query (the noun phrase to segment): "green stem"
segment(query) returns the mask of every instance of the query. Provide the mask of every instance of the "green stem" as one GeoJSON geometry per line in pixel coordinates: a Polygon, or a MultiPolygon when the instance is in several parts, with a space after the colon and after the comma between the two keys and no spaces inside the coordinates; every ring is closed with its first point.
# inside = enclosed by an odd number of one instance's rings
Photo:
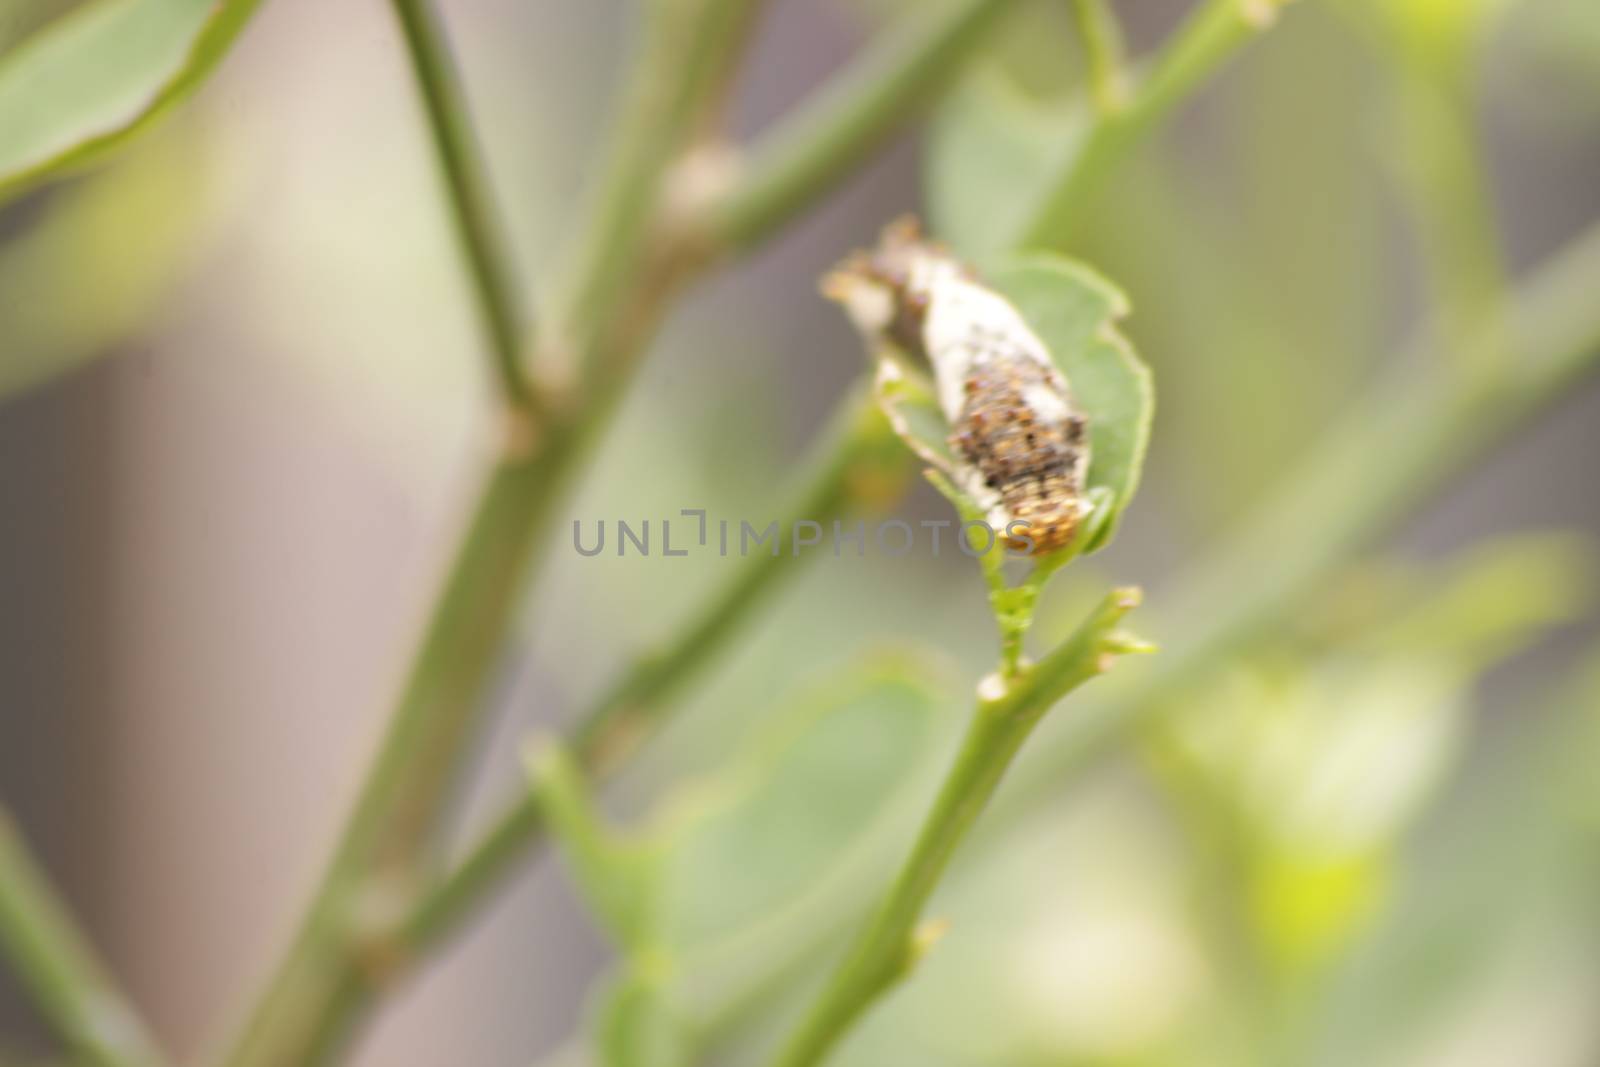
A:
{"type": "Polygon", "coordinates": [[[30,855],[21,836],[4,811],[0,813],[0,942],[13,964],[15,973],[42,1013],[82,1062],[102,1067],[158,1067],[165,1062],[132,1006],[126,1001],[30,855]]]}
{"type": "Polygon", "coordinates": [[[1491,373],[1508,355],[1504,324],[1496,314],[1505,298],[1506,269],[1496,226],[1488,170],[1473,107],[1477,35],[1449,33],[1415,39],[1377,5],[1341,4],[1334,9],[1369,40],[1377,59],[1390,69],[1395,110],[1387,135],[1405,208],[1414,228],[1436,307],[1442,345],[1463,375],[1491,373]]]}
{"type": "Polygon", "coordinates": [[[574,883],[588,908],[616,946],[631,960],[646,956],[658,949],[655,903],[659,900],[660,850],[650,834],[618,831],[608,824],[598,808],[590,780],[569,752],[556,743],[539,741],[527,752],[528,793],[534,798],[565,857],[574,883]]]}
{"type": "MultiPolygon", "coordinates": [[[[305,1067],[330,1061],[377,992],[411,968],[414,924],[426,924],[436,912],[415,913],[425,870],[459,764],[476,731],[484,690],[552,513],[579,463],[606,422],[669,291],[644,283],[642,236],[654,222],[660,163],[686,134],[686,119],[663,129],[650,125],[664,96],[684,115],[703,114],[709,103],[693,94],[722,87],[703,67],[678,67],[706,56],[700,45],[685,54],[683,42],[710,41],[732,48],[725,13],[748,7],[750,0],[657,1],[642,71],[618,125],[626,144],[631,131],[649,127],[650,153],[620,152],[591,226],[598,255],[579,258],[577,301],[562,317],[585,363],[613,364],[576,415],[553,417],[536,432],[518,417],[507,426],[507,446],[481,497],[377,757],[297,936],[225,1060],[227,1067],[305,1067]]],[[[428,24],[418,21],[416,42],[424,48],[418,75],[430,105],[440,100],[443,51],[428,24]]],[[[458,133],[466,128],[456,99],[444,115],[458,133]]]]}
{"type": "Polygon", "coordinates": [[[903,31],[875,45],[755,147],[749,175],[712,213],[708,226],[711,239],[722,249],[748,249],[770,235],[777,227],[844,177],[907,116],[931,105],[1000,18],[1016,0],[941,0],[936,10],[912,23],[903,31]]]}
{"type": "MultiPolygon", "coordinates": [[[[1008,549],[996,537],[987,551],[978,558],[981,573],[988,590],[988,598],[999,632],[1001,678],[1009,680],[1019,675],[1024,654],[1026,635],[1032,624],[1041,583],[1037,579],[1037,566],[1025,581],[1017,586],[1009,586],[1005,570],[1008,549]]],[[[985,522],[987,517],[981,508],[955,486],[943,472],[930,468],[924,472],[925,478],[956,510],[963,524],[985,522]]]]}
{"type": "Polygon", "coordinates": [[[1208,0],[1163,48],[1122,109],[1101,115],[1075,150],[1061,180],[1043,197],[1019,243],[1025,247],[1058,247],[1070,236],[1101,183],[1134,145],[1224,63],[1272,24],[1278,10],[1290,0],[1208,0]]]}
{"type": "Polygon", "coordinates": [[[1125,50],[1120,26],[1108,0],[1072,0],[1073,11],[1088,66],[1087,72],[1091,95],[1097,110],[1103,116],[1109,116],[1121,110],[1126,100],[1125,50]]]}
{"type": "MultiPolygon", "coordinates": [[[[556,356],[577,363],[586,386],[603,391],[624,376],[638,339],[654,325],[654,314],[639,314],[621,298],[625,292],[646,293],[657,306],[688,263],[672,263],[673,256],[697,256],[685,242],[668,241],[674,228],[667,180],[716,110],[732,76],[760,3],[756,0],[650,0],[645,5],[643,39],[624,97],[620,120],[614,125],[598,191],[568,276],[556,356]]],[[[570,375],[573,367],[554,368],[570,375]]]]}
{"type": "Polygon", "coordinates": [[[1143,649],[1120,634],[1116,625],[1139,602],[1136,589],[1115,591],[1069,640],[1010,684],[1003,693],[981,698],[965,739],[898,877],[804,1018],[771,1062],[774,1067],[808,1067],[820,1063],[870,1005],[906,974],[930,944],[929,930],[917,931],[921,914],[959,845],[986,806],[1025,740],[1047,711],[1067,693],[1106,670],[1116,654],[1143,649]]]}
{"type": "Polygon", "coordinates": [[[445,876],[414,904],[399,932],[409,956],[420,957],[455,932],[531,853],[546,841],[544,814],[533,795],[526,790],[519,790],[515,801],[504,808],[464,850],[461,859],[453,864],[445,876]]]}
{"type": "Polygon", "coordinates": [[[1439,311],[1442,338],[1462,373],[1477,376],[1493,373],[1506,357],[1504,324],[1496,313],[1504,299],[1504,268],[1479,145],[1467,101],[1469,92],[1464,75],[1457,82],[1444,74],[1406,69],[1396,71],[1399,97],[1396,156],[1404,162],[1401,181],[1439,311]]]}
{"type": "Polygon", "coordinates": [[[470,269],[476,301],[490,344],[502,392],[509,404],[538,413],[539,399],[528,384],[524,341],[528,329],[519,300],[520,285],[495,212],[487,169],[474,136],[468,108],[444,30],[428,0],[391,0],[403,33],[430,126],[434,147],[445,179],[456,230],[470,269]]]}

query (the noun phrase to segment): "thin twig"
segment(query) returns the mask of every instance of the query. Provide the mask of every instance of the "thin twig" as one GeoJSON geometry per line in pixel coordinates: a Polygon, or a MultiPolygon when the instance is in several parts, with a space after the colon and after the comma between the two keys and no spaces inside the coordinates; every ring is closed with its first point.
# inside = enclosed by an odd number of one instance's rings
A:
{"type": "Polygon", "coordinates": [[[968,733],[904,866],[876,911],[800,1023],[771,1062],[774,1067],[810,1067],[819,1063],[874,1001],[908,973],[939,933],[938,925],[918,928],[920,917],[956,849],[984,809],[1022,745],[1046,712],[1070,691],[1107,670],[1116,655],[1148,649],[1116,629],[1121,620],[1138,602],[1137,589],[1115,591],[1072,637],[997,694],[981,696],[968,733]]]}
{"type": "Polygon", "coordinates": [[[1404,69],[1395,71],[1399,101],[1393,135],[1401,172],[1400,183],[1425,262],[1445,346],[1462,375],[1493,374],[1507,357],[1505,326],[1497,314],[1505,295],[1505,268],[1494,219],[1483,149],[1473,124],[1467,84],[1453,84],[1423,71],[1404,69]]]}
{"type": "Polygon", "coordinates": [[[0,811],[0,942],[13,964],[14,971],[43,1014],[82,1061],[102,1067],[159,1067],[165,1062],[137,1014],[108,976],[107,972],[30,855],[19,833],[5,813],[0,811]]]}
{"type": "Polygon", "coordinates": [[[391,0],[401,26],[447,188],[455,226],[470,269],[474,294],[492,351],[495,370],[506,402],[540,418],[542,402],[528,382],[524,339],[531,331],[520,302],[521,288],[494,205],[489,175],[472,127],[469,110],[446,34],[428,0],[391,0]]]}
{"type": "Polygon", "coordinates": [[[661,247],[666,234],[668,177],[702,137],[731,81],[761,0],[655,0],[644,5],[643,42],[626,88],[619,120],[613,127],[594,202],[564,278],[553,344],[562,366],[549,368],[566,376],[579,375],[590,404],[605,405],[626,375],[629,362],[652,330],[660,307],[687,269],[697,264],[696,250],[680,241],[673,247],[661,247]],[[674,263],[673,256],[692,256],[690,263],[674,263]]]}
{"type": "Polygon", "coordinates": [[[1101,115],[1074,153],[1061,178],[1032,213],[1031,221],[1017,243],[1025,247],[1056,247],[1066,241],[1092,196],[1116,163],[1161,120],[1239,50],[1273,24],[1279,9],[1292,0],[1208,0],[1162,49],[1150,69],[1136,83],[1126,104],[1114,112],[1101,115]]]}
{"type": "Polygon", "coordinates": [[[1100,115],[1111,115],[1121,110],[1125,103],[1127,90],[1124,43],[1120,26],[1108,0],[1072,0],[1073,11],[1088,67],[1087,73],[1091,96],[1100,115]]]}
{"type": "Polygon", "coordinates": [[[900,123],[912,113],[930,107],[999,18],[1014,5],[1015,0],[943,0],[937,10],[914,21],[903,30],[871,48],[756,146],[748,176],[713,212],[707,227],[710,239],[721,249],[746,249],[758,243],[848,173],[900,123]]]}

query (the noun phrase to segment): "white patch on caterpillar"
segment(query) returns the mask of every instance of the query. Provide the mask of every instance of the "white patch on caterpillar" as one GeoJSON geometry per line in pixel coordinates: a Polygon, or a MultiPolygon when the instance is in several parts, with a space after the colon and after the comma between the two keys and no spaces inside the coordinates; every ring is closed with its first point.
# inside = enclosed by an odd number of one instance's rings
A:
{"type": "Polygon", "coordinates": [[[952,424],[959,418],[966,404],[965,383],[975,369],[989,363],[1025,357],[1047,370],[1053,379],[1058,378],[1044,345],[1004,297],[949,270],[940,273],[926,292],[926,313],[923,328],[924,347],[934,371],[941,407],[952,424]]]}
{"type": "Polygon", "coordinates": [[[839,287],[837,291],[828,293],[843,304],[848,316],[857,330],[868,336],[881,334],[887,330],[894,317],[896,300],[893,292],[885,286],[873,284],[859,284],[839,287]]]}
{"type": "Polygon", "coordinates": [[[1053,388],[1042,385],[1032,385],[1023,390],[1024,402],[1040,421],[1055,422],[1066,418],[1073,412],[1059,385],[1053,388]]]}

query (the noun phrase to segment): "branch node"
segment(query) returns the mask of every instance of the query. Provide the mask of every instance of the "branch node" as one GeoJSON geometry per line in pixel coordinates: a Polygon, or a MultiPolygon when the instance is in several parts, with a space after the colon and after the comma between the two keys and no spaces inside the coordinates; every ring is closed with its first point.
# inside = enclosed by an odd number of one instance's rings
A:
{"type": "Polygon", "coordinates": [[[933,951],[951,928],[951,920],[945,916],[923,921],[916,927],[908,941],[905,971],[908,973],[916,968],[928,954],[933,951]]]}
{"type": "Polygon", "coordinates": [[[357,886],[351,894],[345,916],[345,940],[351,968],[367,988],[378,989],[386,987],[409,968],[411,953],[404,936],[404,922],[415,894],[413,879],[385,875],[372,878],[357,886]]]}

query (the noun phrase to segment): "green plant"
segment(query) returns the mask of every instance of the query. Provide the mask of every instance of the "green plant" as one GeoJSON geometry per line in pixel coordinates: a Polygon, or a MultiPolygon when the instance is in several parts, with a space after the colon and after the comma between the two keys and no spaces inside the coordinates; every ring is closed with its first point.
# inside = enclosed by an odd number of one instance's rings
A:
{"type": "MultiPolygon", "coordinates": [[[[1040,16],[1013,0],[939,0],[896,22],[844,72],[746,151],[728,143],[722,111],[761,6],[753,0],[646,0],[631,74],[582,234],[533,322],[503,232],[443,29],[427,0],[394,0],[479,314],[503,425],[502,440],[363,788],[298,933],[248,1019],[216,1061],[224,1067],[279,1067],[335,1061],[391,985],[422,964],[551,834],[621,956],[593,1030],[597,1061],[615,1065],[693,1063],[729,1042],[745,1020],[780,1018],[813,951],[863,924],[806,1015],[755,1058],[788,1067],[819,1062],[939,937],[923,913],[954,853],[1045,713],[1119,654],[1152,649],[1119,627],[1139,594],[1119,588],[1034,664],[1023,653],[1047,580],[1071,559],[1107,545],[1139,480],[1150,419],[1150,378],[1116,328],[1127,299],[1062,250],[1080,250],[1116,179],[1135,172],[1143,142],[1237,52],[1275,25],[1283,0],[1204,0],[1146,63],[1129,64],[1111,4],[1074,2],[1087,77],[1042,100],[1023,90],[1004,24],[1040,16]],[[442,872],[436,866],[443,811],[486,712],[486,684],[555,522],[667,312],[693,282],[749,253],[817,202],[911,117],[935,107],[927,176],[931,228],[1009,299],[1044,342],[1089,416],[1093,447],[1085,494],[1094,507],[1077,539],[1012,585],[998,544],[979,558],[999,633],[999,666],[980,688],[969,731],[896,876],[859,857],[864,841],[905,841],[922,782],[913,758],[938,703],[920,663],[881,665],[795,713],[796,727],[635,829],[615,831],[596,813],[592,782],[615,772],[667,717],[695,679],[799,564],[794,553],[751,556],[656,655],[633,664],[579,717],[573,735],[531,756],[530,785],[442,872]],[[880,757],[881,794],[849,777],[888,829],[852,827],[847,813],[816,818],[816,863],[834,870],[810,896],[708,878],[756,848],[757,826],[804,808],[805,758],[830,766],[847,744],[805,744],[835,727],[880,757]],[[761,917],[736,936],[702,930],[710,899],[761,917]]],[[[1489,5],[1333,4],[1376,43],[1402,99],[1406,197],[1436,301],[1399,380],[1378,380],[1285,476],[1282,490],[1237,523],[1158,606],[1160,657],[1078,699],[1036,746],[978,846],[1003,847],[1002,820],[1022,820],[1093,755],[1133,739],[1150,754],[1159,788],[1196,821],[1211,920],[1266,1059],[1302,1044],[1322,986],[1364,924],[1412,804],[1360,842],[1307,850],[1276,832],[1238,766],[1273,728],[1225,720],[1222,746],[1185,731],[1206,707],[1287,708],[1424,699],[1447,706],[1491,657],[1474,632],[1439,641],[1442,616],[1481,618],[1494,637],[1519,597],[1495,595],[1406,630],[1407,613],[1346,628],[1339,656],[1320,657],[1316,636],[1281,634],[1299,612],[1329,604],[1329,587],[1431,492],[1566,393],[1600,356],[1600,231],[1592,229],[1513,287],[1506,287],[1466,109],[1473,41],[1489,5]],[[1260,916],[1230,910],[1229,892],[1241,882],[1262,900],[1260,916]]],[[[96,0],[0,58],[0,191],[19,190],[97,159],[201,84],[257,6],[180,0],[96,0]]],[[[926,381],[882,372],[906,354],[876,350],[876,384],[847,396],[811,475],[798,487],[779,530],[865,513],[896,497],[916,456],[965,520],[984,515],[955,478],[943,420],[926,381]]],[[[162,1061],[9,836],[0,849],[0,937],[51,1020],[88,1062],[139,1066],[162,1061]]],[[[1544,553],[1507,565],[1517,593],[1537,584],[1544,553]]],[[[1530,594],[1525,615],[1539,626],[1565,618],[1566,606],[1530,594]]]]}

